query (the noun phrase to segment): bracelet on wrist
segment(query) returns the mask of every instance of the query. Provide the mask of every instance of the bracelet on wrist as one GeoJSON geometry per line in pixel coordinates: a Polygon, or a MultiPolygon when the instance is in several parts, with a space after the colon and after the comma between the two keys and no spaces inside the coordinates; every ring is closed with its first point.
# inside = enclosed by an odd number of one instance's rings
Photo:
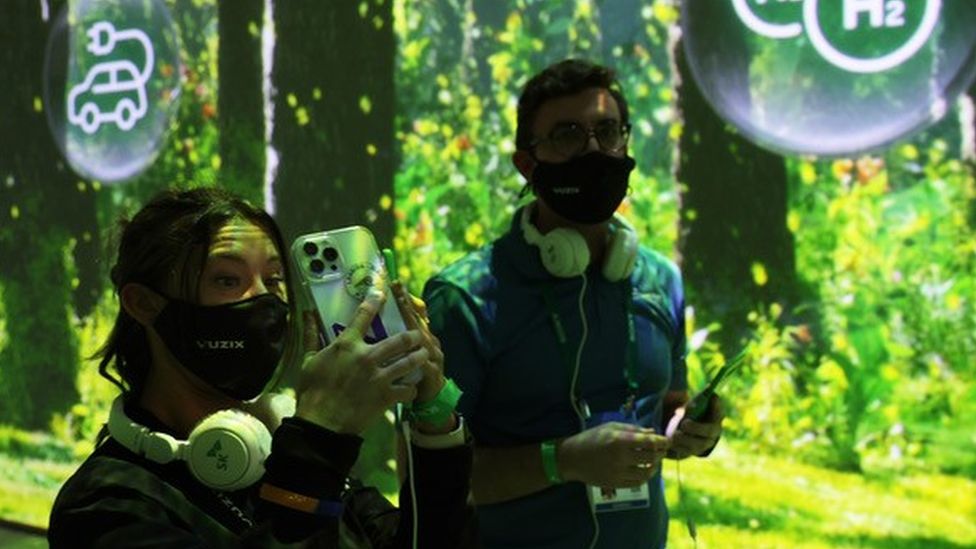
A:
{"type": "Polygon", "coordinates": [[[453,430],[446,433],[438,434],[434,434],[424,433],[416,429],[412,429],[411,442],[416,446],[428,449],[441,449],[462,446],[468,442],[468,433],[462,418],[458,416],[457,426],[453,430]]]}
{"type": "Polygon", "coordinates": [[[556,456],[556,447],[557,441],[553,440],[541,442],[541,452],[543,469],[547,478],[551,484],[561,484],[563,480],[559,472],[556,456]]]}
{"type": "Polygon", "coordinates": [[[339,501],[323,500],[293,492],[267,483],[263,483],[258,494],[260,498],[278,505],[307,513],[336,518],[342,517],[343,512],[343,504],[339,501]]]}
{"type": "Polygon", "coordinates": [[[413,403],[409,411],[410,421],[421,422],[438,425],[446,423],[453,415],[456,405],[462,394],[461,390],[451,379],[447,378],[443,386],[431,401],[420,403],[413,403]]]}

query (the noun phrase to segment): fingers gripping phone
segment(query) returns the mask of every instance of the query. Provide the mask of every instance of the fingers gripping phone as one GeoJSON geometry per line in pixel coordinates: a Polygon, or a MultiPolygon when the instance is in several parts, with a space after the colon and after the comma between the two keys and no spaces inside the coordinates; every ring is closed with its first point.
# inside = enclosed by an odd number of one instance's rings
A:
{"type": "Polygon", "coordinates": [[[709,402],[712,394],[716,394],[718,390],[724,383],[729,378],[738,371],[747,354],[744,350],[723,365],[718,372],[701,392],[692,399],[692,403],[686,411],[685,416],[693,420],[698,420],[703,417],[707,410],[709,402]]]}
{"type": "MultiPolygon", "coordinates": [[[[375,343],[407,330],[390,289],[390,278],[387,273],[383,258],[370,231],[361,225],[298,236],[292,246],[292,258],[299,276],[305,300],[316,309],[327,343],[333,343],[354,317],[356,310],[372,287],[380,286],[386,294],[386,299],[381,309],[374,318],[364,338],[367,343],[375,343]]],[[[403,379],[404,383],[416,383],[423,374],[418,370],[403,379]]]]}

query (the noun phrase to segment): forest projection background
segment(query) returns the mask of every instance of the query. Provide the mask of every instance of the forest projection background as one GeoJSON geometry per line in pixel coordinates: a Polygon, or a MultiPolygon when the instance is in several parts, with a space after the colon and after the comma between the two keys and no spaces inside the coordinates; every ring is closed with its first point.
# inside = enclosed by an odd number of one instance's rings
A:
{"type": "MultiPolygon", "coordinates": [[[[47,127],[43,85],[45,48],[62,1],[15,0],[2,6],[0,126],[0,517],[42,527],[57,488],[90,451],[117,389],[100,377],[90,357],[107,335],[118,305],[108,283],[114,220],[166,186],[226,186],[273,211],[289,240],[302,232],[362,223],[397,251],[401,274],[416,294],[437,270],[504,232],[523,183],[511,164],[517,94],[528,76],[560,58],[582,56],[614,66],[630,102],[636,170],[621,211],[637,227],[644,243],[679,261],[688,287],[691,386],[700,387],[717,366],[747,343],[746,371],[725,388],[728,413],[725,438],[711,458],[682,464],[683,498],[679,501],[673,463],[665,463],[674,547],[691,547],[683,522],[690,516],[699,523],[700,547],[874,547],[955,549],[976,546],[976,145],[972,88],[951,106],[938,125],[875,154],[836,160],[781,156],[751,144],[717,116],[699,92],[680,51],[677,3],[663,0],[371,0],[367,1],[165,0],[179,31],[181,68],[177,119],[152,167],[132,181],[113,185],[80,177],[66,164],[47,127]]],[[[395,497],[390,425],[377,425],[357,466],[360,475],[395,497]]]]}

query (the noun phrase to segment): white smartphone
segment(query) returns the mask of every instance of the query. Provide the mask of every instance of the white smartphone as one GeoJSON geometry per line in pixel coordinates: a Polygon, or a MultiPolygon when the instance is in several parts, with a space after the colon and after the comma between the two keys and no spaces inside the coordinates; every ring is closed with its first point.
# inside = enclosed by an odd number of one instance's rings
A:
{"type": "MultiPolygon", "coordinates": [[[[291,256],[301,283],[303,299],[317,311],[327,344],[333,342],[345,329],[371,287],[382,281],[387,297],[382,308],[372,322],[363,339],[368,343],[375,343],[407,329],[394,300],[383,258],[370,231],[361,225],[342,228],[299,236],[292,245],[291,256]]],[[[418,370],[402,380],[406,383],[414,383],[422,377],[422,372],[418,370]]]]}

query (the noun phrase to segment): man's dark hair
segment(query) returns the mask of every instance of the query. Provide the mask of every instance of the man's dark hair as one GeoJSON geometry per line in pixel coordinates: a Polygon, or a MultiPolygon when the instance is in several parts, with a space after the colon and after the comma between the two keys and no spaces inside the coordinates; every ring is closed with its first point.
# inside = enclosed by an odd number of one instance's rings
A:
{"type": "Polygon", "coordinates": [[[616,102],[621,116],[621,122],[625,124],[629,121],[627,103],[621,91],[615,72],[611,69],[585,60],[568,59],[551,65],[531,78],[525,85],[519,99],[517,113],[516,148],[520,150],[530,149],[533,138],[532,129],[538,109],[547,101],[555,98],[572,95],[591,88],[600,88],[607,89],[616,102]]]}

